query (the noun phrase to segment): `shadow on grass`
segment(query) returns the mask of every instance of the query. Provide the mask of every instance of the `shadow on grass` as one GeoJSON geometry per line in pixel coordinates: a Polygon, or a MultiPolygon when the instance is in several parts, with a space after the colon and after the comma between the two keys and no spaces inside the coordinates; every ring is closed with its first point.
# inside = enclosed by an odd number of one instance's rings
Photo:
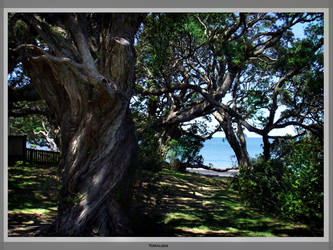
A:
{"type": "Polygon", "coordinates": [[[25,165],[21,163],[16,163],[18,164],[8,166],[8,222],[9,236],[30,236],[42,225],[49,223],[51,219],[56,213],[58,180],[56,176],[56,167],[52,166],[44,167],[45,166],[25,165]]]}
{"type": "MultiPolygon", "coordinates": [[[[307,225],[290,223],[264,214],[257,210],[245,206],[243,202],[241,201],[237,192],[229,188],[230,179],[222,178],[213,178],[187,173],[179,173],[171,171],[162,171],[161,173],[153,174],[150,179],[142,183],[136,197],[135,216],[134,220],[136,226],[135,230],[142,236],[207,236],[230,237],[249,237],[300,236],[321,236],[322,232],[311,228],[307,225]]],[[[148,171],[144,175],[149,175],[148,171]]]]}
{"type": "Polygon", "coordinates": [[[23,236],[25,237],[34,236],[35,234],[41,227],[49,225],[52,221],[53,219],[53,215],[55,215],[55,212],[53,213],[44,214],[44,215],[33,213],[20,213],[10,212],[8,216],[9,220],[8,228],[10,237],[17,236],[21,237],[23,236]]]}

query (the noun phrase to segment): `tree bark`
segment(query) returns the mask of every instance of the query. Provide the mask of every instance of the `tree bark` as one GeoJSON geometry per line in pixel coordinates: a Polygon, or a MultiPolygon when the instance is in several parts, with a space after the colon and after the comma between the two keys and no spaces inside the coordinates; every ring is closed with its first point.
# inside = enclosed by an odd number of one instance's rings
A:
{"type": "Polygon", "coordinates": [[[239,166],[248,166],[250,161],[246,146],[246,141],[240,124],[239,123],[237,129],[237,133],[236,134],[232,126],[231,117],[225,112],[224,111],[221,115],[221,111],[219,112],[215,112],[214,115],[220,124],[226,136],[226,138],[228,142],[232,148],[236,156],[238,163],[239,166]]]}
{"type": "MultiPolygon", "coordinates": [[[[61,173],[62,186],[59,199],[58,214],[52,228],[43,232],[47,235],[60,236],[85,236],[96,235],[100,236],[131,235],[130,222],[127,217],[124,201],[126,199],[130,169],[136,147],[135,131],[129,111],[129,101],[131,97],[134,80],[134,73],[135,55],[133,46],[135,34],[140,23],[140,14],[112,14],[108,17],[104,15],[98,22],[102,27],[100,35],[102,57],[98,63],[94,62],[84,25],[87,20],[84,15],[67,15],[58,18],[63,21],[64,25],[74,39],[73,56],[67,53],[65,59],[59,55],[56,48],[53,56],[42,51],[31,57],[26,58],[23,63],[38,93],[46,102],[61,130],[60,139],[60,145],[62,156],[59,166],[61,173]]],[[[43,40],[53,40],[41,32],[43,40]]],[[[36,20],[29,16],[32,26],[36,20]]],[[[39,25],[36,29],[43,29],[45,26],[39,25]]],[[[50,43],[50,48],[55,44],[50,43]]]]}
{"type": "Polygon", "coordinates": [[[271,158],[271,154],[270,151],[271,145],[269,141],[269,138],[267,134],[265,134],[265,136],[264,134],[262,138],[263,140],[263,148],[264,146],[263,152],[264,158],[266,161],[270,159],[271,158]]]}

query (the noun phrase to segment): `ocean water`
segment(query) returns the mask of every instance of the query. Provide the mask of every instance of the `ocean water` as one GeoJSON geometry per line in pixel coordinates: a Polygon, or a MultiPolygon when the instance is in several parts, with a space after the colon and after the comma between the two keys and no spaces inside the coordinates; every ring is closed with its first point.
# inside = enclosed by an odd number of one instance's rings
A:
{"type": "MultiPolygon", "coordinates": [[[[200,153],[203,157],[205,166],[211,165],[216,168],[226,168],[234,166],[237,166],[237,159],[231,147],[226,139],[220,137],[216,137],[206,141],[205,140],[203,148],[200,151],[200,153]]],[[[249,155],[251,158],[255,157],[263,152],[262,145],[262,138],[257,138],[249,137],[245,140],[247,140],[247,148],[249,155]]],[[[42,147],[38,146],[35,148],[42,150],[51,150],[47,147],[42,147]]],[[[27,148],[32,148],[31,144],[27,142],[27,148]]]]}
{"type": "MultiPolygon", "coordinates": [[[[215,137],[210,140],[205,141],[203,147],[200,152],[203,157],[205,165],[211,165],[216,168],[226,168],[234,166],[237,166],[237,159],[231,147],[226,139],[224,138],[215,137]]],[[[255,138],[249,137],[245,140],[247,140],[247,149],[250,157],[252,158],[262,153],[263,150],[262,145],[262,138],[255,138]]]]}

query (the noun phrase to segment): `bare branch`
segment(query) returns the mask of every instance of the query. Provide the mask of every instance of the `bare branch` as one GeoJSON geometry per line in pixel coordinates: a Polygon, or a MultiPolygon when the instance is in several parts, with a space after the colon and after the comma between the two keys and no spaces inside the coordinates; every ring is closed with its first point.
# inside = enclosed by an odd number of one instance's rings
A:
{"type": "Polygon", "coordinates": [[[245,19],[245,15],[244,13],[240,13],[240,15],[238,19],[236,24],[234,25],[229,29],[224,32],[224,39],[228,40],[231,36],[233,34],[236,32],[244,21],[245,19]]]}
{"type": "Polygon", "coordinates": [[[55,150],[57,147],[57,146],[54,141],[50,138],[49,133],[50,135],[50,130],[47,130],[45,124],[43,120],[42,122],[42,126],[44,130],[41,130],[37,132],[34,132],[35,135],[42,134],[43,136],[49,144],[51,149],[55,150]]]}
{"type": "Polygon", "coordinates": [[[207,35],[208,33],[208,29],[206,25],[204,23],[200,18],[201,17],[197,16],[196,17],[201,25],[204,27],[204,34],[207,35]]]}

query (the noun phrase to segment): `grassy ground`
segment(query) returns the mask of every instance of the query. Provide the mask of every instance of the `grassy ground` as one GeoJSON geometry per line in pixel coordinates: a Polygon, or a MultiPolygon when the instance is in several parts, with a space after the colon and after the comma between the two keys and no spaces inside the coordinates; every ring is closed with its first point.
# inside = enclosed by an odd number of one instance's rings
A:
{"type": "Polygon", "coordinates": [[[136,222],[136,233],[142,236],[207,236],[230,237],[273,237],[277,236],[282,237],[286,236],[290,237],[295,236],[322,236],[322,232],[318,231],[306,225],[287,222],[273,216],[265,214],[253,208],[246,207],[239,197],[238,193],[230,188],[230,183],[231,179],[223,178],[214,178],[202,176],[197,174],[182,173],[166,170],[161,171],[163,172],[153,174],[149,172],[144,172],[145,179],[141,184],[135,200],[138,215],[133,218],[136,222]]]}
{"type": "MultiPolygon", "coordinates": [[[[306,225],[290,223],[245,206],[237,193],[230,188],[230,179],[206,177],[197,174],[181,173],[169,170],[164,170],[158,173],[144,171],[139,175],[132,206],[132,213],[131,218],[134,224],[135,236],[164,236],[168,237],[179,236],[216,236],[220,237],[233,236],[239,237],[308,236],[321,236],[323,232],[318,232],[306,225]]],[[[39,227],[50,223],[56,213],[58,179],[55,177],[56,167],[25,166],[21,163],[8,167],[8,214],[9,236],[33,236],[39,227]]]]}
{"type": "Polygon", "coordinates": [[[33,236],[36,231],[42,226],[50,223],[55,215],[57,210],[57,191],[58,181],[56,177],[56,167],[43,167],[35,165],[25,165],[21,163],[8,166],[8,236],[33,236]]]}

